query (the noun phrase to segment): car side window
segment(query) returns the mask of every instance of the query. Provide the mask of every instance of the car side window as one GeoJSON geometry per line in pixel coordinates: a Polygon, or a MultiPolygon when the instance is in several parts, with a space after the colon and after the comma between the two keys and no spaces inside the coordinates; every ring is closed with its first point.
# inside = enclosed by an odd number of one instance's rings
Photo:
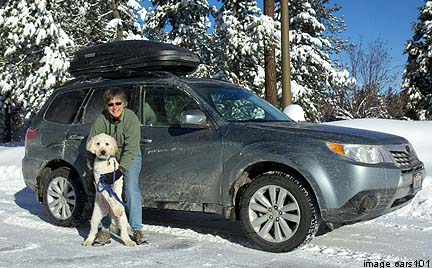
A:
{"type": "Polygon", "coordinates": [[[183,92],[177,89],[153,88],[145,91],[144,95],[145,101],[143,105],[143,113],[144,123],[146,126],[157,127],[180,127],[180,115],[182,111],[198,106],[195,100],[194,100],[183,92]]]}
{"type": "MultiPolygon", "coordinates": [[[[83,119],[83,124],[89,123],[93,123],[96,118],[100,115],[105,108],[104,106],[103,95],[107,88],[96,88],[93,92],[85,108],[83,119]]],[[[140,88],[133,86],[135,87],[122,88],[125,93],[127,97],[128,102],[127,107],[136,113],[139,118],[140,104],[139,106],[140,100],[140,88]]]]}
{"type": "Polygon", "coordinates": [[[75,91],[58,94],[51,103],[45,115],[45,119],[48,121],[64,124],[71,124],[73,123],[86,96],[86,90],[77,90],[75,91]]]}

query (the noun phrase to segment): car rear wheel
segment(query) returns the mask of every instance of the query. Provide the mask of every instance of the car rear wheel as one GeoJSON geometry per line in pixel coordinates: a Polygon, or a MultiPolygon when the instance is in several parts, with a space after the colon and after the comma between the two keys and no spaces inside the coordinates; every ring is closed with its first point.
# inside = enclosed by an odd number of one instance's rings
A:
{"type": "Polygon", "coordinates": [[[248,236],[256,245],[265,250],[273,252],[285,252],[290,251],[310,241],[316,233],[319,225],[313,200],[309,191],[293,176],[286,176],[283,174],[272,173],[262,175],[254,180],[246,189],[241,199],[240,206],[240,211],[241,225],[248,236]]]}
{"type": "Polygon", "coordinates": [[[78,176],[69,169],[64,167],[52,171],[43,181],[43,204],[49,219],[53,224],[61,226],[70,227],[78,225],[85,221],[86,201],[86,195],[81,184],[78,180],[78,176]]]}

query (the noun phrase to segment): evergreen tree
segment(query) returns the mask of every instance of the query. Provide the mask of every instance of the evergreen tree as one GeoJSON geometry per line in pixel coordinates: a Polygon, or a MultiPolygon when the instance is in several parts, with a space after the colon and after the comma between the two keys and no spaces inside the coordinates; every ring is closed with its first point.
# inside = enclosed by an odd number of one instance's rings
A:
{"type": "MultiPolygon", "coordinates": [[[[339,26],[334,24],[336,20],[334,16],[330,13],[335,10],[324,6],[328,1],[314,0],[305,1],[299,0],[289,1],[290,23],[290,47],[291,69],[291,85],[293,96],[293,101],[301,105],[305,111],[306,117],[310,120],[314,122],[320,121],[322,114],[321,109],[324,104],[333,101],[331,98],[334,88],[343,88],[353,83],[353,79],[348,77],[348,72],[336,70],[336,65],[330,58],[331,47],[336,48],[335,42],[340,45],[334,37],[326,36],[325,33],[326,29],[325,25],[332,25],[335,27],[331,31],[335,32],[339,31],[339,26]]],[[[338,19],[337,24],[343,25],[342,19],[338,19]]]]}
{"type": "Polygon", "coordinates": [[[140,25],[137,20],[142,20],[145,15],[145,11],[137,0],[122,1],[112,0],[108,1],[84,0],[70,1],[20,0],[18,1],[9,1],[6,6],[0,9],[0,92],[2,99],[1,119],[6,130],[5,140],[9,140],[18,136],[12,133],[22,133],[21,127],[44,102],[51,93],[53,89],[69,78],[67,70],[74,51],[82,47],[115,39],[120,30],[122,37],[130,39],[142,38],[140,25]],[[118,13],[115,17],[112,3],[116,1],[118,13]]]}
{"type": "MultiPolygon", "coordinates": [[[[3,107],[5,114],[6,126],[22,125],[24,118],[29,118],[43,103],[54,87],[58,85],[66,79],[66,70],[69,65],[65,50],[73,46],[73,42],[56,22],[52,14],[47,8],[47,1],[43,0],[30,1],[22,0],[18,1],[10,1],[5,8],[0,10],[0,54],[3,58],[0,67],[0,88],[3,99],[3,107]],[[11,123],[12,118],[11,113],[15,108],[20,120],[11,123]]],[[[12,138],[12,129],[9,129],[8,138],[12,138]]]]}
{"type": "Polygon", "coordinates": [[[210,39],[207,31],[210,27],[210,23],[209,18],[210,8],[207,0],[184,1],[182,0],[152,0],[153,9],[145,19],[144,30],[145,35],[151,40],[159,41],[174,44],[191,50],[199,55],[204,64],[200,70],[201,76],[208,73],[207,69],[211,59],[211,52],[210,39]]]}
{"type": "Polygon", "coordinates": [[[317,12],[317,16],[318,20],[322,23],[325,28],[323,35],[328,39],[331,44],[331,47],[323,47],[332,54],[338,54],[342,51],[348,50],[350,45],[348,41],[338,36],[341,32],[347,29],[347,27],[342,17],[337,17],[334,13],[339,11],[343,8],[338,5],[330,5],[330,0],[311,0],[311,4],[317,12]]]}
{"type": "Polygon", "coordinates": [[[263,15],[255,0],[237,1],[239,0],[227,0],[222,2],[222,6],[215,14],[215,29],[213,34],[214,46],[216,51],[214,60],[215,70],[215,77],[230,81],[244,88],[254,92],[260,96],[264,96],[264,84],[265,80],[264,65],[264,48],[274,43],[278,43],[280,39],[279,33],[276,29],[278,23],[267,16],[263,15]]]}
{"type": "Polygon", "coordinates": [[[409,99],[407,110],[407,116],[415,119],[426,120],[432,120],[432,57],[431,53],[432,39],[432,29],[431,25],[432,17],[432,0],[426,0],[424,6],[419,9],[420,13],[418,17],[418,22],[413,25],[413,38],[407,42],[405,52],[408,56],[407,64],[406,64],[403,77],[404,78],[402,86],[409,99]]]}
{"type": "Polygon", "coordinates": [[[143,21],[146,15],[146,10],[141,6],[142,0],[105,0],[101,1],[95,0],[78,0],[74,1],[52,1],[50,7],[54,14],[58,22],[74,42],[77,48],[100,43],[105,43],[115,39],[117,34],[118,29],[122,31],[121,36],[125,39],[142,39],[142,27],[138,21],[143,21]]]}

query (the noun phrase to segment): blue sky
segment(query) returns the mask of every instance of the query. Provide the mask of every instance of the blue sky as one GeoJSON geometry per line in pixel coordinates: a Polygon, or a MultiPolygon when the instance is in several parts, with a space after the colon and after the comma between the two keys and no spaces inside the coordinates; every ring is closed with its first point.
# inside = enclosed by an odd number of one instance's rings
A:
{"type": "Polygon", "coordinates": [[[419,13],[418,8],[424,5],[424,0],[334,0],[330,2],[342,6],[341,12],[335,13],[338,15],[343,15],[348,28],[341,36],[351,40],[355,43],[362,39],[365,43],[380,38],[387,43],[387,47],[392,57],[391,66],[396,68],[399,77],[402,76],[403,69],[408,56],[402,54],[405,46],[405,42],[412,37],[412,25],[417,19],[419,13]]]}

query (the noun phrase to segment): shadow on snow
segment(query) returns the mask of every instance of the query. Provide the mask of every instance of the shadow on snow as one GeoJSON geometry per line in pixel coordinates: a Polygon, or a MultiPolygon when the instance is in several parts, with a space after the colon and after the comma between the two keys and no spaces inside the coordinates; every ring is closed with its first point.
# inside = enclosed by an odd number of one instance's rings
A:
{"type": "MultiPolygon", "coordinates": [[[[143,208],[143,224],[150,225],[190,230],[204,235],[209,234],[217,236],[248,248],[257,249],[247,238],[241,229],[240,222],[232,222],[225,220],[222,215],[209,214],[192,212],[174,211],[153,209],[143,208]]],[[[37,216],[42,220],[51,224],[45,212],[42,204],[37,201],[34,192],[27,188],[23,188],[14,195],[16,204],[21,208],[26,210],[32,214],[37,216]]],[[[75,228],[81,237],[86,238],[89,232],[89,222],[87,222],[82,225],[75,228]]],[[[117,240],[115,236],[113,238],[117,240]]]]}

